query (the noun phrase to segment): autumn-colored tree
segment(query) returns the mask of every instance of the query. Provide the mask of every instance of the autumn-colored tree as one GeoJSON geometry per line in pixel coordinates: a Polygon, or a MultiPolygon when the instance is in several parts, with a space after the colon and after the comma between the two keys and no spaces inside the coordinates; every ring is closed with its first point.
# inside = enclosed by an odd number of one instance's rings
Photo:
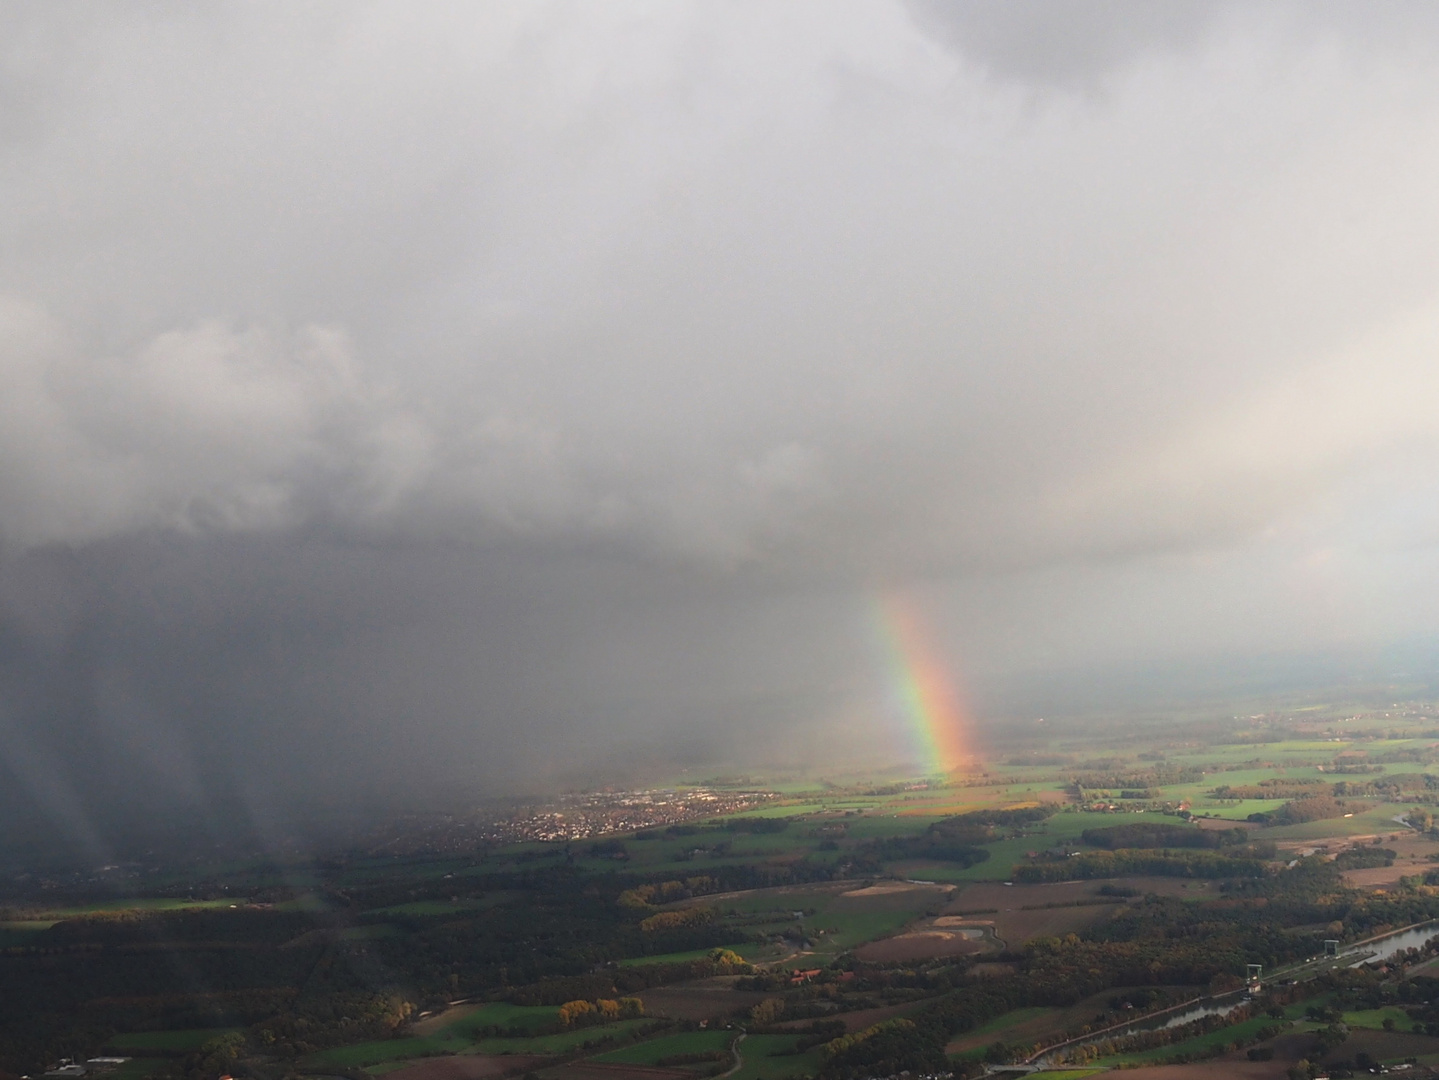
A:
{"type": "Polygon", "coordinates": [[[559,1011],[559,1019],[563,1027],[573,1027],[583,1019],[596,1011],[594,1005],[584,1000],[574,1000],[561,1005],[559,1011]]]}
{"type": "Polygon", "coordinates": [[[714,915],[712,909],[701,907],[692,907],[674,911],[666,911],[650,916],[640,922],[640,929],[644,932],[651,933],[660,931],[693,927],[707,924],[713,920],[714,915]]]}
{"type": "Polygon", "coordinates": [[[785,1007],[785,1002],[778,998],[768,998],[753,1007],[750,1011],[751,1020],[757,1025],[763,1026],[773,1023],[783,1014],[785,1007]]]}

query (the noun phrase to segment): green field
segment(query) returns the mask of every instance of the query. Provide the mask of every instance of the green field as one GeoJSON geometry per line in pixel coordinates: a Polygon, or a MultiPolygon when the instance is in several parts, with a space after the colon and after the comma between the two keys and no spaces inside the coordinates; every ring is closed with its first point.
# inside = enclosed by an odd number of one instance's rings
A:
{"type": "Polygon", "coordinates": [[[359,1067],[422,1056],[449,1053],[518,1054],[542,1054],[563,1053],[590,1046],[597,1046],[607,1039],[624,1039],[653,1021],[639,1019],[529,1037],[474,1038],[463,1032],[465,1027],[483,1026],[462,1021],[435,1035],[372,1041],[331,1049],[309,1055],[301,1061],[307,1068],[322,1067],[338,1068],[359,1067]]]}
{"type": "Polygon", "coordinates": [[[1379,1009],[1348,1011],[1343,1014],[1343,1022],[1351,1027],[1383,1030],[1384,1020],[1392,1020],[1397,1031],[1409,1032],[1413,1022],[1405,1011],[1396,1007],[1388,1007],[1379,1009]]]}
{"type": "Polygon", "coordinates": [[[472,1040],[438,1035],[432,1036],[399,1038],[357,1043],[325,1050],[301,1059],[299,1063],[308,1068],[362,1068],[387,1062],[443,1053],[459,1053],[470,1049],[472,1040]]]}
{"type": "Polygon", "coordinates": [[[796,926],[793,911],[804,911],[803,927],[816,942],[815,953],[833,954],[877,937],[895,932],[919,914],[943,901],[943,894],[936,890],[918,889],[895,893],[856,897],[843,896],[843,889],[788,888],[781,890],[762,890],[725,900],[716,906],[723,911],[736,911],[749,914],[773,913],[773,922],[747,928],[758,931],[773,931],[796,926]]]}
{"type": "Polygon", "coordinates": [[[621,1040],[632,1037],[634,1033],[654,1023],[651,1019],[636,1019],[528,1038],[497,1038],[483,1039],[475,1044],[476,1052],[494,1054],[517,1053],[562,1053],[589,1046],[596,1046],[608,1039],[621,1040]]]}
{"type": "Polygon", "coordinates": [[[1353,817],[1324,819],[1295,825],[1273,827],[1263,830],[1261,836],[1271,839],[1317,839],[1330,836],[1407,833],[1408,828],[1390,819],[1407,811],[1409,807],[1404,804],[1383,803],[1355,813],[1353,817]]]}
{"type": "Polygon", "coordinates": [[[443,1027],[441,1033],[447,1036],[471,1039],[479,1037],[479,1033],[486,1027],[497,1027],[503,1029],[519,1028],[538,1033],[557,1026],[559,1009],[555,1006],[521,1006],[503,1002],[492,1002],[466,1013],[443,1027]]]}
{"type": "Polygon", "coordinates": [[[1235,821],[1245,821],[1251,814],[1275,811],[1284,804],[1284,800],[1261,800],[1257,799],[1231,800],[1222,800],[1206,799],[1201,797],[1191,801],[1191,810],[1195,815],[1235,821]]]}
{"type": "MultiPolygon", "coordinates": [[[[422,849],[389,857],[386,846],[301,864],[259,860],[179,877],[168,898],[87,902],[84,889],[38,891],[0,923],[0,949],[11,949],[16,968],[34,961],[24,946],[55,941],[44,962],[73,967],[76,981],[98,960],[152,981],[167,994],[187,991],[152,961],[154,941],[179,940],[213,971],[215,991],[248,988],[255,949],[273,950],[276,990],[313,989],[315,964],[344,958],[355,972],[380,972],[378,985],[409,987],[426,1020],[396,1028],[397,1037],[339,1046],[356,1031],[339,991],[329,1004],[280,995],[326,1033],[307,1045],[332,1047],[299,1060],[312,1074],[362,1068],[381,1074],[424,1055],[526,1053],[593,1057],[600,1063],[643,1065],[726,1047],[733,1031],[679,1031],[673,1022],[648,1019],[559,1032],[556,1009],[491,1001],[615,997],[639,981],[632,970],[615,979],[613,967],[690,962],[711,952],[695,943],[745,937],[731,948],[760,967],[822,968],[847,951],[964,902],[955,888],[904,888],[895,878],[962,887],[1011,880],[1015,865],[1082,848],[1085,829],[1149,823],[1180,827],[1172,806],[1184,799],[1195,813],[1233,820],[1280,807],[1280,799],[1221,800],[1210,795],[1218,786],[1256,787],[1266,779],[1317,780],[1316,793],[1342,781],[1355,816],[1254,830],[1254,840],[1307,841],[1329,836],[1403,834],[1403,872],[1420,873],[1439,852],[1439,836],[1425,838],[1390,820],[1431,791],[1416,774],[1439,774],[1439,738],[1389,739],[1345,725],[1343,742],[1318,717],[1249,723],[1193,713],[1129,731],[1120,717],[1048,730],[978,773],[910,785],[900,776],[835,782],[792,778],[760,784],[779,796],[739,818],[786,820],[780,833],[746,833],[719,817],[583,839],[422,849]],[[1043,792],[1072,793],[1075,782],[1117,804],[1112,812],[1084,812],[1065,802],[1043,821],[955,822],[949,832],[965,847],[983,845],[990,858],[972,866],[937,860],[875,859],[938,846],[870,843],[915,837],[954,814],[1035,804],[1043,792]],[[641,910],[624,891],[698,876],[689,899],[641,910]],[[644,916],[687,903],[713,909],[714,925],[639,928],[644,916]],[[52,929],[55,921],[109,912],[157,913],[52,929]],[[1365,755],[1383,770],[1335,772],[1365,755]],[[1302,737],[1264,743],[1267,723],[1302,737]],[[223,911],[222,915],[158,917],[187,909],[223,911]],[[1144,799],[1120,799],[1118,789],[1145,787],[1144,799]],[[237,899],[188,900],[224,889],[237,899]],[[445,1002],[461,998],[489,1002],[446,1009],[445,1002]],[[1236,741],[1203,746],[1216,733],[1236,741]]],[[[1156,932],[1160,923],[1241,941],[1239,927],[1263,926],[1279,957],[1307,955],[1335,903],[1346,912],[1342,937],[1358,938],[1380,924],[1382,903],[1344,888],[1333,867],[1327,872],[1336,900],[1292,899],[1307,915],[1290,928],[1246,907],[1211,924],[1202,910],[1170,900],[1153,904],[1154,927],[1119,918],[1100,928],[1083,911],[1012,917],[1018,925],[1075,926],[1079,941],[1055,935],[1055,949],[1088,948],[1085,936],[1128,935],[1161,959],[1180,948],[1156,932]]],[[[868,1009],[942,986],[964,988],[975,974],[965,963],[940,955],[908,964],[873,963],[885,976],[868,984],[870,965],[855,965],[855,975],[796,986],[781,973],[766,988],[793,1005],[868,1009]]],[[[744,1041],[739,1080],[788,1080],[819,1071],[818,1050],[789,1054],[799,1035],[754,1035],[744,1041]]],[[[116,1053],[163,1055],[169,1061],[227,1029],[134,1032],[109,1042],[116,1053]]],[[[1242,1039],[1267,1021],[1256,1019],[1175,1045],[1107,1059],[1109,1065],[1154,1062],[1242,1039]]],[[[1392,998],[1338,994],[1353,1029],[1412,1025],[1398,1009],[1363,1008],[1392,998]]],[[[977,1043],[1027,1041],[1015,1031],[1052,1011],[1039,1007],[1014,1009],[971,1033],[977,1043]]],[[[1098,884],[1058,888],[1053,906],[1024,895],[1020,910],[1081,906],[1097,897],[1098,884]]],[[[1219,882],[1165,882],[1152,886],[1158,893],[1201,903],[1218,897],[1219,882]]],[[[121,1016],[104,1029],[182,1022],[158,1008],[121,1016]]],[[[1439,899],[1421,890],[1402,899],[1425,915],[1439,915],[1439,899]]],[[[1019,980],[1045,965],[1024,953],[1011,960],[1019,980]]],[[[1284,849],[1263,887],[1285,892],[1284,849]]],[[[1050,1071],[1055,1080],[1091,1075],[1093,1068],[1050,1071]]],[[[115,1080],[139,1080],[138,1066],[127,1066],[115,1080]]],[[[758,999],[736,994],[736,1015],[758,999]]],[[[973,908],[1006,908],[1005,899],[987,899],[973,908]]],[[[1155,871],[1185,869],[1176,858],[1155,871]]],[[[1020,889],[984,889],[1001,898],[1020,889]]]]}
{"type": "Polygon", "coordinates": [[[415,901],[367,911],[366,915],[393,915],[438,916],[483,909],[493,905],[484,899],[448,901],[431,900],[427,901],[415,901]]]}
{"type": "MultiPolygon", "coordinates": [[[[988,1023],[963,1034],[963,1039],[994,1036],[989,1041],[1002,1038],[1005,1032],[1020,1024],[1032,1019],[1050,1014],[1054,1011],[1050,1007],[1037,1006],[1017,1009],[1004,1014],[988,1023]]],[[[982,1046],[955,1056],[956,1059],[973,1059],[983,1055],[984,1047],[982,1046]]]]}
{"type": "Polygon", "coordinates": [[[744,1063],[733,1075],[733,1080],[785,1080],[792,1077],[814,1076],[824,1062],[818,1046],[800,1054],[791,1053],[798,1037],[780,1035],[753,1035],[748,1037],[737,1047],[744,1063]]]}
{"type": "Polygon", "coordinates": [[[724,1050],[735,1037],[735,1032],[719,1029],[672,1034],[597,1055],[594,1061],[646,1065],[654,1065],[664,1058],[724,1050]]]}
{"type": "Polygon", "coordinates": [[[20,947],[32,944],[46,930],[55,924],[51,921],[25,920],[21,921],[0,922],[0,948],[20,947]]]}
{"type": "Polygon", "coordinates": [[[178,1052],[194,1050],[213,1038],[241,1030],[237,1028],[209,1028],[205,1029],[181,1029],[134,1033],[118,1035],[110,1039],[107,1045],[123,1051],[173,1051],[178,1052]]]}
{"type": "Polygon", "coordinates": [[[167,911],[205,909],[225,909],[247,903],[245,898],[238,896],[234,898],[214,900],[202,900],[167,898],[134,898],[97,902],[80,906],[45,908],[40,914],[52,921],[94,914],[136,911],[167,911]]]}
{"type": "Polygon", "coordinates": [[[1254,1038],[1258,1031],[1276,1022],[1270,1018],[1262,1015],[1208,1033],[1155,1049],[1097,1059],[1095,1065],[1107,1067],[1159,1062],[1182,1055],[1195,1055],[1225,1044],[1254,1038]]]}

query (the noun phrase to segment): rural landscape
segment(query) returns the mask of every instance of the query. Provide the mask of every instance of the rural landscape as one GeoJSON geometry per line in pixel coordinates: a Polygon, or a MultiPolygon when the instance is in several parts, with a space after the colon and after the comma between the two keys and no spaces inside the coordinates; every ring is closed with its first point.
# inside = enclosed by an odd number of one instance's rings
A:
{"type": "Polygon", "coordinates": [[[101,1074],[119,1080],[250,1078],[656,1080],[1035,1075],[1058,1080],[1118,1069],[1144,1080],[1343,1076],[1387,1069],[1439,1074],[1439,704],[1348,701],[1286,705],[1263,713],[1164,720],[1029,721],[986,760],[947,776],[723,777],[645,792],[567,798],[587,809],[587,834],[551,840],[494,840],[499,823],[467,851],[430,826],[400,854],[370,841],[301,859],[239,858],[225,864],[138,867],[124,874],[14,875],[6,881],[0,950],[0,1068],[16,1076],[101,1074]],[[654,805],[664,822],[609,829],[598,805],[625,816],[654,805]]]}
{"type": "Polygon", "coordinates": [[[1315,1080],[1385,1074],[1439,1080],[1439,2],[1411,0],[0,0],[0,1080],[1315,1080]]]}

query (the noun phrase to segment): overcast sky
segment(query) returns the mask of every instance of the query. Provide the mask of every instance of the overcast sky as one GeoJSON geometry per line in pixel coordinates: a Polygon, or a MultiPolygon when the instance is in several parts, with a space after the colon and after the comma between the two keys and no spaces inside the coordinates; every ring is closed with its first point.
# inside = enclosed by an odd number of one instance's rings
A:
{"type": "Polygon", "coordinates": [[[364,806],[440,789],[491,793],[648,770],[906,757],[872,623],[877,592],[908,591],[982,715],[1019,715],[1022,697],[984,690],[1086,669],[1198,663],[1205,657],[1373,650],[1439,631],[1439,13],[1424,3],[502,3],[70,4],[41,0],[0,8],[0,758],[12,792],[84,839],[108,813],[237,804],[264,829],[310,798],[364,806]]]}

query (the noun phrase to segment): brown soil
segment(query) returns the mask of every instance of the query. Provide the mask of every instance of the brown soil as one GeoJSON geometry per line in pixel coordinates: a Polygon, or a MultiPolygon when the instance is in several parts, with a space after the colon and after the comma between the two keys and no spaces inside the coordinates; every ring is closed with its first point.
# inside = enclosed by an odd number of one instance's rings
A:
{"type": "Polygon", "coordinates": [[[394,1080],[492,1080],[513,1074],[523,1074],[552,1059],[546,1056],[532,1055],[455,1055],[429,1058],[386,1074],[394,1080]]]}
{"type": "Polygon", "coordinates": [[[1295,1062],[1302,1058],[1308,1058],[1315,1045],[1315,1037],[1309,1032],[1291,1032],[1266,1041],[1260,1044],[1275,1049],[1275,1059],[1287,1062],[1295,1062]]]}
{"type": "Polygon", "coordinates": [[[983,939],[971,939],[958,932],[938,929],[928,929],[899,935],[865,944],[855,950],[855,957],[865,962],[903,962],[930,959],[949,956],[971,955],[993,948],[992,944],[983,939]]]}
{"type": "MultiPolygon", "coordinates": [[[[995,935],[1011,948],[1016,948],[1036,937],[1057,936],[1086,929],[1122,910],[1123,900],[1074,906],[1044,907],[1048,904],[1064,904],[1087,900],[1102,901],[1097,889],[1106,882],[1084,881],[1027,885],[1006,886],[996,883],[977,883],[967,887],[945,909],[946,913],[956,915],[993,908],[994,913],[976,916],[974,921],[992,923],[995,935]]],[[[1115,882],[1146,892],[1149,879],[1120,879],[1115,882]]]]}
{"type": "Polygon", "coordinates": [[[912,893],[931,892],[937,899],[955,887],[947,884],[917,884],[900,881],[890,881],[868,885],[853,879],[848,881],[782,886],[705,895],[694,900],[696,904],[713,905],[728,900],[761,896],[801,898],[818,894],[839,894],[843,902],[856,904],[867,910],[874,910],[877,903],[885,910],[908,905],[913,899],[912,893]]]}
{"type": "Polygon", "coordinates": [[[1122,904],[1116,904],[1009,912],[1002,912],[995,916],[995,934],[1011,948],[1016,948],[1035,938],[1058,936],[1087,929],[1109,917],[1122,908],[1122,904]]]}
{"type": "Polygon", "coordinates": [[[840,893],[844,897],[868,897],[920,891],[944,892],[948,890],[949,886],[928,884],[917,884],[906,882],[892,882],[853,889],[840,893]]]}
{"type": "Polygon", "coordinates": [[[1435,958],[1424,962],[1408,969],[1408,977],[1412,977],[1420,975],[1431,977],[1439,976],[1439,958],[1435,958]]]}
{"type": "Polygon", "coordinates": [[[1333,856],[1351,847],[1375,846],[1394,850],[1399,861],[1427,862],[1428,855],[1439,851],[1439,842],[1407,829],[1392,833],[1367,834],[1352,836],[1344,835],[1305,839],[1285,839],[1277,841],[1277,846],[1291,857],[1296,854],[1322,850],[1333,856]]]}
{"type": "Polygon", "coordinates": [[[684,1020],[711,1020],[731,1016],[737,1011],[749,1009],[771,995],[753,991],[737,991],[732,988],[733,978],[722,978],[681,983],[644,990],[635,995],[642,1000],[648,1015],[684,1020]]]}
{"type": "Polygon", "coordinates": [[[1216,818],[1195,818],[1194,822],[1198,828],[1209,830],[1227,830],[1236,828],[1257,829],[1262,827],[1258,822],[1239,821],[1216,818]]]}
{"type": "Polygon", "coordinates": [[[1324,1060],[1331,1061],[1352,1060],[1357,1052],[1364,1051],[1377,1059],[1388,1059],[1431,1054],[1439,1050],[1439,1038],[1408,1033],[1378,1031],[1366,1029],[1351,1028],[1349,1037],[1324,1060]]]}
{"type": "Polygon", "coordinates": [[[1051,902],[1062,902],[1095,896],[1096,883],[1085,881],[1007,886],[993,882],[978,882],[964,886],[946,909],[946,913],[959,914],[970,911],[982,911],[988,909],[1011,910],[1026,906],[1051,902]]]}
{"type": "Polygon", "coordinates": [[[1162,895],[1195,896],[1206,890],[1218,894],[1217,884],[1211,882],[1165,877],[1130,876],[1110,879],[1005,886],[995,882],[976,883],[963,889],[949,908],[955,912],[987,907],[1005,910],[1090,899],[1100,901],[1107,899],[1099,891],[1105,885],[1133,889],[1140,895],[1155,893],[1162,895]]]}
{"type": "Polygon", "coordinates": [[[1282,840],[1278,846],[1287,859],[1317,852],[1333,856],[1353,847],[1377,846],[1394,851],[1397,855],[1393,866],[1347,871],[1342,874],[1346,882],[1353,887],[1380,890],[1396,884],[1401,877],[1421,875],[1436,865],[1429,857],[1439,853],[1439,843],[1427,837],[1406,830],[1395,833],[1349,837],[1345,836],[1328,837],[1311,840],[1282,840]],[[1375,838],[1380,842],[1373,846],[1375,838]]]}
{"type": "Polygon", "coordinates": [[[415,1035],[426,1036],[434,1034],[441,1029],[483,1007],[482,1003],[475,1003],[449,1007],[414,1024],[411,1029],[415,1035]]]}
{"type": "Polygon", "coordinates": [[[695,1080],[695,1072],[660,1067],[615,1063],[602,1063],[586,1061],[557,1066],[540,1074],[547,1080],[695,1080]]]}
{"type": "Polygon", "coordinates": [[[1411,865],[1400,864],[1396,859],[1395,865],[1387,867],[1378,867],[1346,871],[1341,876],[1350,887],[1377,889],[1383,886],[1396,885],[1402,876],[1414,876],[1424,871],[1411,865]]]}

